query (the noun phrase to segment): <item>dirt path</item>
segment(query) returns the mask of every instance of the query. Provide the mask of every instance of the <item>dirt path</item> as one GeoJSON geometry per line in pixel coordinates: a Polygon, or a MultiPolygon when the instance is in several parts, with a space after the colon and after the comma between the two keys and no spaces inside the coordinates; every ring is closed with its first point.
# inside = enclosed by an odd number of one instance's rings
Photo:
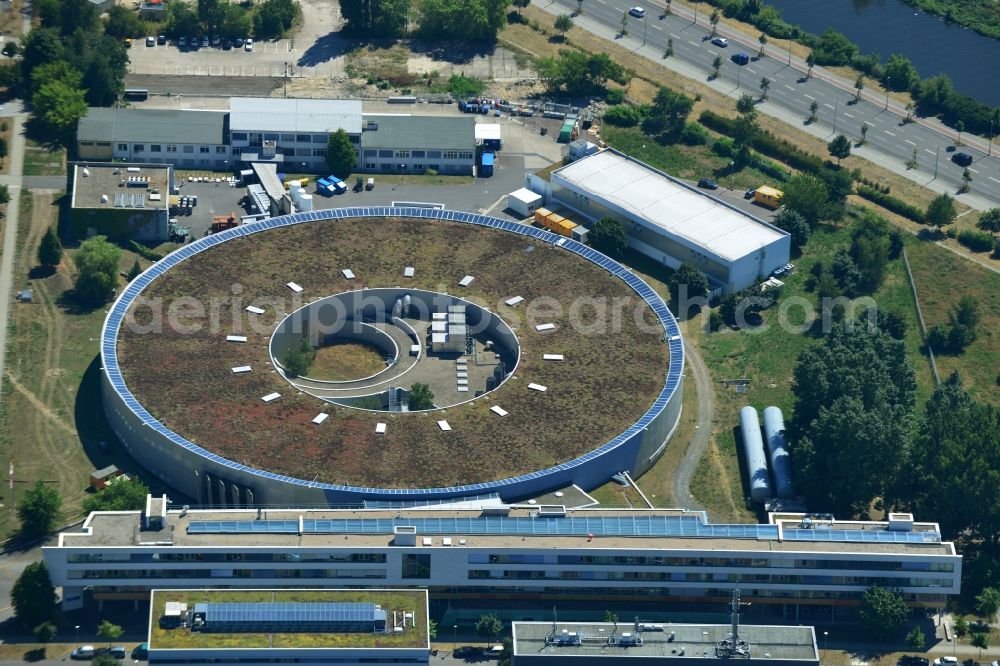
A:
{"type": "MultiPolygon", "coordinates": [[[[29,403],[37,410],[40,415],[45,417],[45,421],[52,424],[65,433],[72,435],[74,438],[78,435],[76,429],[62,420],[62,417],[52,410],[49,406],[22,384],[12,375],[8,372],[7,379],[15,390],[28,400],[29,403]]],[[[39,444],[43,438],[40,436],[39,444]]]]}
{"type": "Polygon", "coordinates": [[[705,508],[697,502],[691,493],[690,484],[700,461],[710,443],[714,414],[714,393],[707,367],[698,352],[689,341],[684,341],[686,366],[695,380],[699,411],[695,432],[680,464],[674,475],[672,487],[674,504],[678,507],[694,510],[701,510],[705,508]]]}

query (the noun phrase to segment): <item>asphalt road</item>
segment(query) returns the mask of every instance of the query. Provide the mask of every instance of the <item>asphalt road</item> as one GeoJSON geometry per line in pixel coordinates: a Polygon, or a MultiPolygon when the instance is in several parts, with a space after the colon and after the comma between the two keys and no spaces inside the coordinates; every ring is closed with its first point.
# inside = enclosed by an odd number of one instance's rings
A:
{"type": "MultiPolygon", "coordinates": [[[[816,67],[811,78],[806,79],[807,66],[801,61],[769,46],[764,57],[756,59],[760,46],[756,37],[719,27],[719,35],[730,39],[726,49],[711,44],[707,13],[699,12],[697,25],[690,14],[679,15],[676,5],[671,16],[662,16],[663,4],[640,0],[584,0],[583,14],[575,19],[575,24],[600,36],[616,39],[625,47],[710,84],[734,97],[745,92],[759,98],[761,78],[771,79],[767,100],[760,104],[761,110],[830,140],[835,134],[843,134],[855,142],[859,141],[863,124],[868,124],[867,144],[859,151],[864,157],[938,190],[956,192],[961,185],[963,168],[951,162],[947,148],[954,145],[957,133],[930,118],[902,125],[905,110],[891,100],[887,107],[885,95],[879,90],[864,90],[858,102],[853,84],[816,67]],[[631,5],[646,9],[645,19],[628,18],[627,37],[614,37],[620,32],[622,17],[631,5]],[[741,67],[729,58],[741,50],[755,59],[741,67]],[[712,63],[717,55],[723,59],[719,77],[711,81],[712,63]],[[818,103],[817,122],[806,123],[813,100],[818,103]],[[661,58],[669,40],[673,39],[674,59],[661,58]],[[918,168],[908,172],[905,166],[916,150],[918,168]]],[[[973,155],[971,193],[960,195],[970,206],[982,209],[1000,205],[1000,163],[994,146],[993,157],[987,156],[988,144],[980,139],[963,137],[965,145],[957,150],[973,155]]],[[[577,10],[577,0],[535,0],[535,4],[551,13],[559,14],[577,10]]]]}

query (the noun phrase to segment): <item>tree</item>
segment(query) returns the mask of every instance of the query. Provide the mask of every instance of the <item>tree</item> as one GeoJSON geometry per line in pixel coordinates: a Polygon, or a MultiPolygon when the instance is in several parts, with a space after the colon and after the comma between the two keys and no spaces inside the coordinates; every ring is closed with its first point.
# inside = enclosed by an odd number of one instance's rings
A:
{"type": "Polygon", "coordinates": [[[910,612],[902,596],[897,590],[874,586],[863,592],[862,605],[859,614],[865,629],[872,636],[884,639],[890,637],[903,626],[909,616],[910,612]]]}
{"type": "Polygon", "coordinates": [[[737,99],[736,109],[741,114],[747,114],[756,113],[756,104],[754,98],[748,94],[743,94],[737,99]]]}
{"type": "Polygon", "coordinates": [[[946,194],[942,194],[932,200],[927,209],[925,216],[925,221],[939,232],[944,227],[954,222],[957,215],[952,197],[946,194]]]}
{"type": "Polygon", "coordinates": [[[824,216],[829,196],[829,191],[824,181],[811,174],[802,173],[792,177],[784,188],[783,204],[790,210],[798,212],[812,228],[824,216]]]}
{"type": "MultiPolygon", "coordinates": [[[[254,36],[260,39],[276,38],[287,32],[294,24],[301,12],[299,5],[295,0],[266,0],[258,6],[253,16],[253,22],[254,36]]],[[[392,26],[399,21],[405,22],[410,4],[405,0],[384,0],[390,9],[399,11],[404,7],[407,11],[398,16],[386,16],[381,19],[392,26]]]]}
{"type": "Polygon", "coordinates": [[[693,106],[693,100],[682,93],[678,93],[662,86],[657,93],[646,117],[643,122],[643,130],[662,143],[669,143],[677,139],[682,131],[693,106]]]}
{"type": "Polygon", "coordinates": [[[55,527],[61,512],[61,498],[57,490],[38,480],[34,486],[25,492],[23,497],[17,502],[17,511],[23,533],[28,536],[40,536],[51,532],[55,527]]]}
{"type": "Polygon", "coordinates": [[[0,186],[0,204],[5,204],[10,202],[9,188],[5,183],[0,186]]]}
{"type": "Polygon", "coordinates": [[[47,620],[39,624],[33,628],[32,632],[38,642],[44,645],[54,640],[58,633],[58,629],[52,622],[47,620]]]}
{"type": "Polygon", "coordinates": [[[615,105],[607,107],[603,118],[606,123],[613,125],[624,127],[632,127],[639,123],[641,116],[640,111],[634,107],[625,105],[615,105]]]}
{"type": "Polygon", "coordinates": [[[414,411],[429,410],[434,408],[434,395],[429,386],[423,383],[414,383],[411,387],[408,399],[408,407],[410,411],[414,411]]]}
{"type": "Polygon", "coordinates": [[[606,216],[598,220],[589,233],[590,244],[597,250],[612,258],[620,258],[627,247],[627,236],[623,225],[617,218],[606,216]]]}
{"type": "Polygon", "coordinates": [[[981,230],[986,231],[993,235],[1000,231],[1000,208],[993,208],[982,213],[977,223],[977,227],[981,230]]]}
{"type": "Polygon", "coordinates": [[[956,146],[962,146],[962,135],[964,131],[965,127],[965,123],[961,120],[957,120],[955,123],[955,128],[957,132],[955,143],[956,146]]]}
{"type": "Polygon", "coordinates": [[[970,171],[967,167],[963,171],[962,176],[963,184],[961,190],[963,192],[968,192],[970,189],[970,184],[973,179],[970,171]]]}
{"type": "Polygon", "coordinates": [[[883,73],[880,81],[886,89],[897,91],[911,91],[920,81],[920,76],[911,62],[904,56],[897,54],[890,54],[887,61],[883,66],[883,73]]]}
{"type": "MultiPolygon", "coordinates": [[[[521,10],[526,7],[530,6],[530,0],[512,0],[513,6],[517,8],[518,15],[521,16],[521,10]]],[[[582,0],[578,0],[578,14],[582,12],[582,0]]]]}
{"type": "Polygon", "coordinates": [[[857,102],[859,101],[864,85],[863,75],[859,75],[856,80],[854,84],[856,91],[856,96],[854,101],[857,102]]]}
{"type": "Polygon", "coordinates": [[[84,76],[83,85],[86,90],[86,101],[93,106],[111,106],[121,97],[124,91],[124,67],[116,67],[113,57],[115,51],[124,48],[118,44],[106,44],[107,50],[96,53],[89,65],[84,76]]]}
{"type": "Polygon", "coordinates": [[[979,650],[977,660],[981,659],[983,649],[988,649],[989,645],[988,634],[981,632],[977,632],[972,634],[970,642],[973,647],[977,647],[979,650]]]}
{"type": "Polygon", "coordinates": [[[716,55],[712,63],[713,71],[712,78],[718,78],[720,70],[722,63],[722,59],[720,55],[716,55]]]}
{"type": "Polygon", "coordinates": [[[554,27],[563,37],[573,26],[573,20],[571,15],[567,14],[561,14],[555,19],[554,27]]]}
{"type": "Polygon", "coordinates": [[[831,141],[828,145],[828,151],[832,157],[835,157],[839,166],[842,159],[848,157],[851,152],[851,144],[848,138],[844,135],[840,134],[831,141]]]}
{"type": "Polygon", "coordinates": [[[808,240],[811,230],[809,225],[801,214],[795,210],[790,209],[786,207],[781,209],[775,217],[774,222],[778,227],[790,234],[792,245],[797,248],[803,246],[808,240]]]}
{"type": "Polygon", "coordinates": [[[628,24],[628,12],[623,12],[622,18],[620,22],[620,34],[624,36],[628,34],[627,32],[628,24]]]}
{"type": "Polygon", "coordinates": [[[19,576],[11,589],[10,598],[15,615],[21,623],[28,627],[35,627],[44,622],[50,621],[55,617],[57,600],[54,588],[52,584],[44,561],[31,562],[19,576]]]}
{"type": "Polygon", "coordinates": [[[892,240],[890,227],[885,219],[866,208],[859,216],[853,227],[850,255],[858,270],[858,279],[857,288],[862,293],[874,293],[883,282],[892,250],[892,240]]]}
{"type": "Polygon", "coordinates": [[[919,626],[915,626],[911,631],[907,633],[905,640],[908,647],[912,650],[918,652],[922,652],[926,645],[926,636],[919,626]]]}
{"type": "Polygon", "coordinates": [[[112,481],[107,487],[84,499],[83,508],[85,512],[100,511],[132,511],[144,509],[147,496],[150,491],[148,487],[138,479],[120,478],[112,481]]]}
{"type": "Polygon", "coordinates": [[[721,15],[718,9],[714,9],[710,16],[710,23],[712,26],[712,34],[714,37],[717,33],[717,27],[719,23],[721,15]]]}
{"type": "Polygon", "coordinates": [[[475,628],[476,634],[483,638],[491,641],[502,632],[503,626],[500,620],[493,614],[484,614],[479,617],[476,623],[475,628]]]}
{"type": "Polygon", "coordinates": [[[978,616],[984,620],[984,623],[988,624],[995,619],[998,612],[1000,612],[1000,590],[993,587],[985,587],[976,598],[976,611],[978,616]]]}
{"type": "MultiPolygon", "coordinates": [[[[685,262],[680,265],[670,276],[667,283],[671,302],[674,306],[676,311],[682,304],[686,305],[693,298],[704,298],[708,292],[709,282],[704,273],[692,265],[685,262]]],[[[686,318],[688,314],[686,306],[685,311],[677,313],[679,317],[686,318]]]]}
{"type": "Polygon", "coordinates": [[[812,72],[814,67],[816,63],[816,60],[813,52],[811,51],[806,57],[807,71],[807,79],[811,78],[812,72]]]}
{"type": "Polygon", "coordinates": [[[34,99],[43,85],[50,82],[58,81],[72,88],[81,88],[83,77],[80,71],[69,62],[63,61],[57,61],[40,65],[33,69],[28,79],[28,93],[34,99]]]}
{"type": "Polygon", "coordinates": [[[60,81],[51,81],[44,84],[32,98],[34,109],[33,118],[40,123],[40,129],[54,139],[63,143],[68,143],[73,134],[80,119],[86,115],[88,109],[84,90],[71,87],[60,81]]]}
{"type": "Polygon", "coordinates": [[[126,275],[126,279],[130,282],[136,278],[142,273],[142,269],[139,263],[138,259],[136,259],[126,275]]]}
{"type": "Polygon", "coordinates": [[[118,265],[120,260],[121,250],[107,240],[106,236],[95,236],[83,242],[73,258],[79,272],[75,284],[76,295],[84,304],[99,305],[107,301],[114,292],[117,286],[118,265]]]}
{"type": "Polygon", "coordinates": [[[54,227],[49,227],[43,236],[40,243],[37,254],[38,261],[40,265],[48,267],[53,267],[57,266],[61,263],[63,255],[63,248],[54,227]]]}
{"type": "Polygon", "coordinates": [[[101,653],[95,655],[93,660],[91,662],[91,666],[119,666],[120,662],[113,656],[107,653],[101,653]]]}
{"type": "Polygon", "coordinates": [[[961,617],[958,617],[955,622],[955,631],[958,637],[964,637],[969,631],[969,626],[968,621],[961,617]]]}
{"type": "Polygon", "coordinates": [[[850,65],[858,55],[859,47],[851,42],[846,36],[829,27],[822,35],[813,52],[816,64],[825,65],[850,65]]]}
{"type": "Polygon", "coordinates": [[[510,0],[465,0],[459,3],[452,0],[422,0],[419,6],[421,32],[428,38],[479,41],[495,41],[498,33],[506,24],[506,18],[510,0]]]}
{"type": "Polygon", "coordinates": [[[768,97],[768,92],[771,82],[771,80],[767,77],[762,77],[759,85],[761,92],[761,99],[765,101],[768,97]]]}
{"type": "Polygon", "coordinates": [[[762,58],[765,54],[765,47],[768,42],[768,38],[766,34],[762,32],[758,39],[760,46],[758,56],[762,58]]]}
{"type": "Polygon", "coordinates": [[[410,0],[341,0],[340,4],[342,16],[346,22],[345,29],[348,34],[370,37],[385,38],[402,36],[405,32],[411,5],[410,0]]]}
{"type": "Polygon", "coordinates": [[[291,377],[297,377],[306,375],[310,368],[315,355],[315,351],[309,341],[308,332],[304,332],[298,345],[293,345],[289,347],[282,361],[282,365],[291,377]]]}
{"type": "Polygon", "coordinates": [[[578,51],[562,50],[557,58],[545,57],[536,60],[536,71],[551,91],[559,91],[563,89],[570,95],[585,95],[603,92],[604,85],[610,79],[624,85],[629,81],[624,69],[605,54],[588,55],[578,51]]]}
{"type": "Polygon", "coordinates": [[[901,451],[905,451],[911,438],[916,382],[903,342],[892,338],[876,328],[845,322],[833,324],[823,343],[800,353],[793,373],[794,417],[789,427],[790,441],[794,443],[796,455],[793,461],[797,478],[809,501],[839,515],[866,515],[876,498],[890,504],[897,471],[902,464],[901,451]]]}
{"type": "Polygon", "coordinates": [[[352,172],[356,165],[357,159],[357,153],[346,131],[341,128],[330,135],[327,146],[326,164],[333,173],[345,178],[352,172]]]}
{"type": "Polygon", "coordinates": [[[810,112],[808,119],[809,122],[815,122],[817,119],[817,114],[819,106],[817,101],[813,100],[811,103],[809,108],[810,112]]]}
{"type": "Polygon", "coordinates": [[[172,2],[167,5],[166,34],[173,37],[188,36],[196,33],[200,31],[199,19],[193,6],[187,3],[172,2]]]}
{"type": "Polygon", "coordinates": [[[98,626],[97,631],[98,636],[107,641],[109,647],[111,647],[111,643],[123,636],[124,630],[121,626],[114,624],[107,620],[102,620],[98,626]]]}
{"type": "Polygon", "coordinates": [[[225,4],[225,0],[197,0],[197,14],[200,21],[206,30],[211,33],[216,33],[221,26],[224,18],[225,4]]]}
{"type": "Polygon", "coordinates": [[[860,133],[861,134],[859,143],[863,146],[866,142],[867,138],[867,134],[869,130],[869,127],[867,123],[865,123],[861,126],[860,133]]]}

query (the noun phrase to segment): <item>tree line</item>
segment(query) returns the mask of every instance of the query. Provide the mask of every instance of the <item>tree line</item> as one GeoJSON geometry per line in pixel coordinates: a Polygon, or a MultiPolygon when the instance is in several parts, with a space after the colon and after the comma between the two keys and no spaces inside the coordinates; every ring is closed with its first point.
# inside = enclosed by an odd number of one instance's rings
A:
{"type": "Polygon", "coordinates": [[[493,41],[506,25],[511,0],[422,0],[415,10],[411,4],[411,0],[340,0],[341,13],[345,21],[345,32],[355,36],[373,38],[396,38],[406,36],[412,19],[417,25],[415,35],[425,38],[464,41],[493,41]]]}

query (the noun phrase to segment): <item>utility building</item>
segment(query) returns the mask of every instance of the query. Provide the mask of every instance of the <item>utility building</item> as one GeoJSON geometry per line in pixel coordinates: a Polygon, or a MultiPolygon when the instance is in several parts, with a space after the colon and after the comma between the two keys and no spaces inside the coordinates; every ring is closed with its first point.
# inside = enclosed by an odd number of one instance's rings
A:
{"type": "Polygon", "coordinates": [[[624,224],[630,247],[668,267],[675,268],[686,261],[706,274],[713,289],[734,293],[766,277],[789,261],[790,236],[784,231],[733,206],[646,164],[614,150],[606,150],[578,160],[552,172],[549,193],[552,199],[595,221],[605,216],[617,218],[624,224]]]}

